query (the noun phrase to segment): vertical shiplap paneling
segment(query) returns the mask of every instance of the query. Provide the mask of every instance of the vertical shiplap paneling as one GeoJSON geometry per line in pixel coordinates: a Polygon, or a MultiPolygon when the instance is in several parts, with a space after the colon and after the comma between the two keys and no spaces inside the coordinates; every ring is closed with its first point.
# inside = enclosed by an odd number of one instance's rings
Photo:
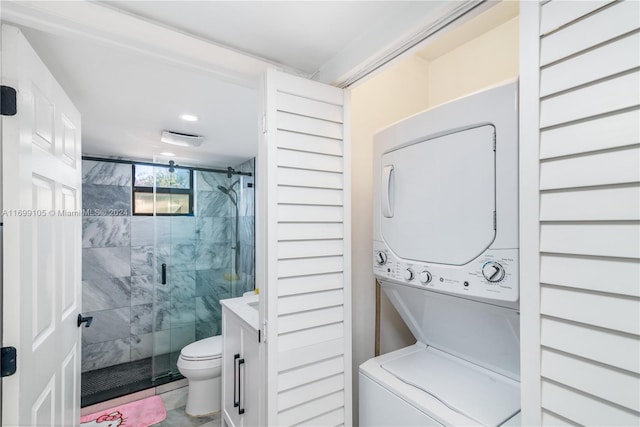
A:
{"type": "Polygon", "coordinates": [[[640,425],[640,150],[640,74],[640,40],[638,36],[640,3],[628,0],[608,3],[552,1],[541,6],[540,43],[540,217],[540,290],[541,420],[544,425],[640,425]]]}
{"type": "Polygon", "coordinates": [[[274,253],[269,257],[268,310],[267,314],[269,355],[274,364],[270,379],[272,395],[268,395],[268,423],[272,425],[316,425],[331,420],[332,425],[351,424],[350,396],[351,391],[349,279],[350,275],[345,257],[349,252],[349,201],[347,161],[348,150],[345,123],[345,91],[274,71],[267,73],[267,97],[276,100],[267,107],[267,141],[271,158],[268,166],[275,180],[269,188],[269,225],[273,230],[268,244],[274,253]]]}

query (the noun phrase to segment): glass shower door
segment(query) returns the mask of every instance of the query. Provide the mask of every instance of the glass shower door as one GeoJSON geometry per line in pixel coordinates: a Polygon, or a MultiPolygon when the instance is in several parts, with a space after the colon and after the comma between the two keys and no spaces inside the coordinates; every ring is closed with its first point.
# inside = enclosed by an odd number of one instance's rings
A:
{"type": "Polygon", "coordinates": [[[190,169],[180,168],[166,168],[156,167],[155,212],[154,218],[155,226],[155,257],[154,324],[153,380],[165,377],[170,377],[178,373],[176,365],[181,348],[195,340],[195,219],[193,215],[193,181],[190,169]]]}
{"type": "MultiPolygon", "coordinates": [[[[230,187],[231,181],[225,173],[193,172],[190,183],[192,200],[174,198],[165,206],[157,202],[156,223],[156,272],[157,276],[154,333],[155,341],[153,363],[154,378],[178,375],[177,360],[182,348],[194,341],[221,334],[221,311],[219,301],[233,296],[238,279],[233,267],[234,218],[236,214],[234,188],[230,187]]],[[[175,172],[169,172],[168,182],[181,182],[186,187],[185,180],[174,176],[175,172]]],[[[160,199],[158,191],[156,201],[160,199]]],[[[176,168],[177,174],[182,170],[176,168]]]]}

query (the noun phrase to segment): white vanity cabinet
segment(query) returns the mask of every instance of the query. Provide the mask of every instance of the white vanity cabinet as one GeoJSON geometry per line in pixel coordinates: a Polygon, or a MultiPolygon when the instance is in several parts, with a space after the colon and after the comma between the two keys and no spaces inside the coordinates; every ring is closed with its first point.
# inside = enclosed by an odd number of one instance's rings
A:
{"type": "Polygon", "coordinates": [[[257,296],[221,300],[222,310],[222,331],[223,341],[222,364],[222,404],[224,425],[235,427],[259,426],[259,346],[257,326],[257,296]]]}

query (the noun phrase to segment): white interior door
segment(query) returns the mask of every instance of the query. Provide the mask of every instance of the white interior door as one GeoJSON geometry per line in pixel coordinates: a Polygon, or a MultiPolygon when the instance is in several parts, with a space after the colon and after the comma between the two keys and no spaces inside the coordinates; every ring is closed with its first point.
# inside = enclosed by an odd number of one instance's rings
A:
{"type": "Polygon", "coordinates": [[[17,348],[17,373],[3,379],[2,412],[4,426],[69,426],[79,424],[80,388],[80,331],[76,324],[81,304],[81,156],[80,115],[53,77],[17,28],[2,25],[2,84],[13,87],[18,91],[17,116],[2,116],[2,147],[4,250],[3,346],[12,346],[17,348]]]}
{"type": "Polygon", "coordinates": [[[265,76],[265,130],[258,157],[258,205],[256,231],[258,256],[256,265],[261,291],[261,310],[263,334],[266,339],[266,425],[351,425],[351,357],[350,220],[349,93],[341,89],[275,71],[270,69],[265,76]]]}

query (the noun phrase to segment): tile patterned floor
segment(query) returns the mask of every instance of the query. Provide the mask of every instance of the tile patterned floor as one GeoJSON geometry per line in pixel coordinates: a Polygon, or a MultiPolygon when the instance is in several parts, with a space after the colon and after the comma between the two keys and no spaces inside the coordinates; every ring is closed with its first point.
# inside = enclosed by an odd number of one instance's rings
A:
{"type": "Polygon", "coordinates": [[[155,424],[151,427],[221,427],[221,414],[219,413],[209,417],[189,417],[185,412],[185,407],[180,407],[167,412],[167,418],[163,421],[161,423],[155,424]]]}

